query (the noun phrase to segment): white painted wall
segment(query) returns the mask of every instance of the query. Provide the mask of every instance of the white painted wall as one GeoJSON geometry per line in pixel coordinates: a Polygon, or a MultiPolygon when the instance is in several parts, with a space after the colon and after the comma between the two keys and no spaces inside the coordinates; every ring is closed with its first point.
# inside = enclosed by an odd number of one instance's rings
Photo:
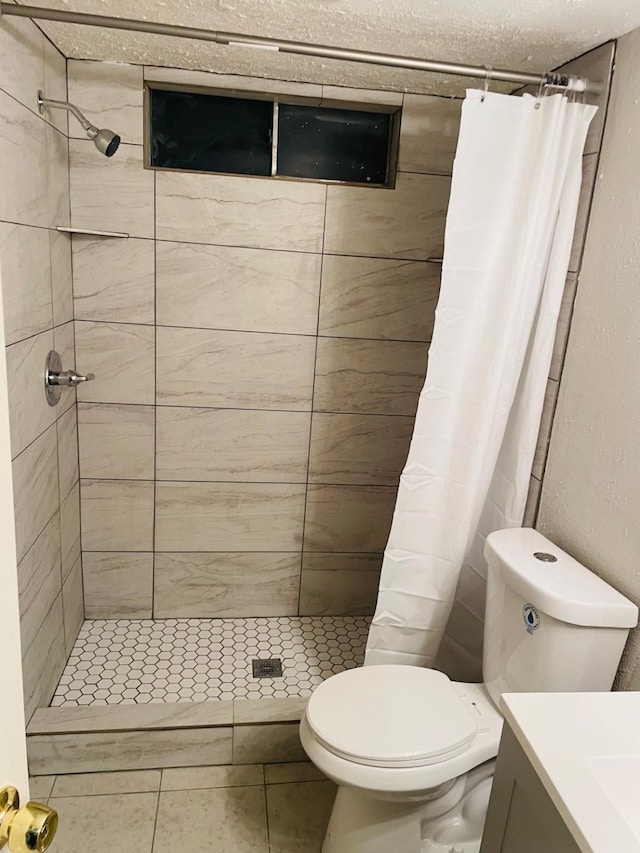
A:
{"type": "MultiPolygon", "coordinates": [[[[640,604],[640,29],[619,40],[611,99],[577,296],[543,488],[537,528],[632,599],[640,604]]],[[[640,628],[632,635],[618,678],[619,688],[640,690],[640,628]]]]}

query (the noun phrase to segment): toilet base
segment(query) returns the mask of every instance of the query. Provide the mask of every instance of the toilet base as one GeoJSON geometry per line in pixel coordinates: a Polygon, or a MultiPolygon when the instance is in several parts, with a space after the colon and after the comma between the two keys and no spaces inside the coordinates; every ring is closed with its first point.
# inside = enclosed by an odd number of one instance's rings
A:
{"type": "Polygon", "coordinates": [[[448,792],[434,800],[423,802],[390,802],[367,796],[366,792],[343,786],[339,787],[321,853],[478,853],[489,799],[495,762],[491,761],[459,778],[448,792]]]}

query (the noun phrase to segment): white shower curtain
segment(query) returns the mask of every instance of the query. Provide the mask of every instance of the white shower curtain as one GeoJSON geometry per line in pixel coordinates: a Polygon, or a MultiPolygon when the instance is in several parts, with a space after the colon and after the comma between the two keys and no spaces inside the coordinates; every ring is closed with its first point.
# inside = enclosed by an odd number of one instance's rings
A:
{"type": "Polygon", "coordinates": [[[570,255],[581,182],[582,156],[587,130],[596,108],[570,102],[561,94],[538,99],[469,90],[464,102],[446,226],[442,282],[425,384],[420,396],[410,451],[400,482],[390,535],[384,557],[378,601],[368,640],[365,664],[394,663],[433,666],[462,574],[459,596],[483,600],[486,568],[483,556],[484,539],[491,531],[522,524],[558,316],[570,255]]]}

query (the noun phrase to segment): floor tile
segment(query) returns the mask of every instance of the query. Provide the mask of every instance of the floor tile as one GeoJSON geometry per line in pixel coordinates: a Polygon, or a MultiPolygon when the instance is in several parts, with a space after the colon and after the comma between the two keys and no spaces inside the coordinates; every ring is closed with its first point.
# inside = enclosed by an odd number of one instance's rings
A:
{"type": "Polygon", "coordinates": [[[161,786],[161,791],[219,788],[262,785],[264,781],[264,770],[262,764],[255,765],[194,767],[188,768],[170,768],[163,771],[161,786]]]}
{"type": "Polygon", "coordinates": [[[75,797],[91,795],[111,795],[158,791],[160,787],[160,770],[155,770],[88,773],[61,775],[56,777],[53,793],[53,797],[75,797]]]}
{"type": "Polygon", "coordinates": [[[270,853],[320,853],[337,787],[330,781],[317,781],[288,784],[267,785],[267,802],[269,827],[270,853]]]}
{"type": "Polygon", "coordinates": [[[265,781],[267,785],[299,782],[324,781],[326,778],[322,772],[312,763],[307,761],[301,762],[291,762],[280,764],[273,764],[265,765],[265,781]]]}
{"type": "Polygon", "coordinates": [[[38,801],[47,800],[51,795],[54,784],[56,780],[55,776],[35,776],[30,778],[29,782],[30,794],[30,799],[38,801]]]}

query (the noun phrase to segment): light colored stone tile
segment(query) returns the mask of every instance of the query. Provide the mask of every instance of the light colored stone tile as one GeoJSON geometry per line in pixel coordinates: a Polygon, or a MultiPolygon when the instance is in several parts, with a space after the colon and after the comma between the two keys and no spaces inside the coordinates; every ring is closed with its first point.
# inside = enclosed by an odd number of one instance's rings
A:
{"type": "Polygon", "coordinates": [[[80,555],[80,486],[78,482],[62,502],[60,506],[60,525],[62,569],[63,579],[67,576],[76,563],[80,555]]]}
{"type": "Polygon", "coordinates": [[[548,450],[559,387],[558,382],[550,379],[547,383],[546,391],[535,455],[532,467],[532,476],[542,481],[548,450]]]}
{"type": "Polygon", "coordinates": [[[171,768],[163,770],[162,774],[161,791],[172,791],[262,785],[264,781],[264,770],[261,764],[253,765],[180,768],[171,768]]]}
{"type": "Polygon", "coordinates": [[[232,739],[232,726],[222,726],[215,728],[188,728],[164,730],[110,731],[91,733],[48,735],[35,735],[28,738],[29,765],[33,774],[40,774],[148,769],[182,766],[199,766],[204,762],[211,765],[231,763],[232,739]]]}
{"type": "Polygon", "coordinates": [[[574,235],[568,269],[573,272],[579,271],[581,263],[589,217],[594,186],[595,185],[598,154],[593,154],[583,156],[582,184],[580,194],[574,235]]]}
{"type": "Polygon", "coordinates": [[[53,301],[53,309],[54,325],[60,325],[64,323],[68,323],[73,320],[73,290],[71,252],[71,242],[70,237],[67,233],[49,230],[51,277],[51,286],[53,301]]]}
{"type": "Polygon", "coordinates": [[[405,94],[402,115],[398,167],[401,171],[447,175],[451,174],[458,138],[462,100],[425,95],[405,94]]]}
{"type": "Polygon", "coordinates": [[[85,617],[83,591],[82,562],[79,558],[65,580],[62,590],[64,623],[66,657],[70,654],[77,638],[85,617]]]}
{"type": "Polygon", "coordinates": [[[111,158],[104,157],[97,152],[91,140],[72,140],[69,145],[70,159],[72,225],[78,228],[124,232],[133,237],[154,237],[154,173],[143,168],[143,150],[141,146],[121,144],[115,156],[111,158]]]}
{"type": "Polygon", "coordinates": [[[47,181],[48,162],[49,154],[47,150],[47,125],[40,117],[0,90],[0,163],[4,164],[3,173],[3,190],[0,196],[0,220],[44,227],[49,226],[49,199],[47,181]]]}
{"type": "Polygon", "coordinates": [[[300,556],[296,553],[157,553],[155,559],[154,582],[154,614],[155,618],[271,616],[297,613],[300,568],[300,556]]]}
{"type": "MultiPolygon", "coordinates": [[[[61,358],[63,369],[78,368],[80,373],[82,370],[76,365],[74,322],[69,322],[54,328],[54,347],[59,354],[61,358]]],[[[76,390],[71,388],[63,388],[61,398],[56,408],[58,418],[76,402],[76,390]]]]}
{"type": "Polygon", "coordinates": [[[534,527],[536,520],[541,491],[541,481],[531,476],[522,526],[525,527],[534,527]]]}
{"type": "Polygon", "coordinates": [[[298,782],[321,781],[327,779],[322,772],[309,761],[302,762],[293,762],[281,764],[270,764],[265,766],[265,780],[266,784],[278,784],[298,782]]]}
{"type": "Polygon", "coordinates": [[[153,553],[119,552],[106,552],[84,551],[83,558],[84,593],[86,615],[87,619],[148,619],[152,618],[153,572],[153,553]]]}
{"type": "Polygon", "coordinates": [[[322,94],[322,86],[318,84],[293,82],[257,77],[250,77],[232,74],[220,74],[212,72],[165,67],[144,66],[144,80],[150,82],[172,83],[177,85],[198,86],[214,89],[218,88],[241,92],[255,91],[261,94],[269,94],[295,96],[316,100],[319,104],[322,94]]]}
{"type": "Polygon", "coordinates": [[[442,257],[445,220],[448,205],[450,184],[449,177],[399,173],[395,189],[334,186],[328,187],[324,251],[330,254],[356,255],[424,260],[430,257],[442,257]]]}
{"type": "Polygon", "coordinates": [[[131,793],[96,796],[89,801],[84,797],[53,797],[49,805],[59,813],[59,825],[55,842],[60,852],[81,850],[85,853],[110,853],[115,850],[134,850],[138,853],[151,853],[153,840],[158,793],[131,793]],[[86,825],[90,814],[90,832],[86,825]]]}
{"type": "Polygon", "coordinates": [[[144,325],[96,323],[84,321],[76,321],[76,344],[78,369],[95,374],[95,380],[81,385],[77,391],[79,400],[93,402],[150,404],[154,402],[154,350],[155,328],[144,325]]]}
{"type": "Polygon", "coordinates": [[[159,327],[157,331],[157,402],[176,405],[217,407],[309,410],[311,403],[315,339],[310,337],[239,332],[165,328],[159,327]]]}
{"type": "Polygon", "coordinates": [[[3,90],[32,110],[36,110],[36,91],[44,86],[43,42],[45,41],[43,34],[32,20],[6,16],[0,22],[0,75],[3,90]]]}
{"type": "Polygon", "coordinates": [[[550,372],[550,378],[559,381],[561,376],[568,339],[573,311],[573,307],[577,289],[578,277],[576,273],[568,273],[558,319],[550,372]]]}
{"type": "Polygon", "coordinates": [[[72,239],[75,319],[127,323],[154,324],[154,241],[140,239],[94,238],[75,234],[72,239]]]}
{"type": "Polygon", "coordinates": [[[303,715],[309,698],[299,696],[286,698],[267,698],[248,700],[234,699],[234,724],[299,722],[303,715]]]}
{"type": "Polygon", "coordinates": [[[299,739],[299,723],[276,723],[260,725],[238,725],[234,727],[233,764],[269,763],[304,760],[306,756],[299,739]]]}
{"type": "MultiPolygon", "coordinates": [[[[44,93],[48,99],[67,101],[67,61],[65,57],[46,36],[43,40],[44,50],[44,93]]],[[[63,110],[50,110],[42,117],[64,134],[68,135],[69,122],[67,112],[63,110]]]]}
{"type": "Polygon", "coordinates": [[[0,223],[0,255],[2,262],[2,280],[5,333],[7,345],[45,331],[53,325],[51,281],[49,261],[49,233],[43,229],[4,223],[0,223]]]}
{"type": "Polygon", "coordinates": [[[77,797],[93,795],[119,795],[131,793],[151,792],[160,790],[161,770],[140,770],[138,771],[108,772],[86,774],[80,773],[54,777],[55,781],[53,792],[53,797],[77,797]]]}
{"type": "Polygon", "coordinates": [[[352,88],[339,86],[323,85],[323,94],[322,107],[329,106],[327,102],[344,101],[355,105],[366,104],[392,106],[402,107],[403,99],[403,92],[398,92],[352,88]]]}
{"type": "Polygon", "coordinates": [[[75,405],[65,412],[57,421],[58,456],[60,502],[65,499],[79,478],[78,453],[78,433],[76,411],[75,405]]]}
{"type": "Polygon", "coordinates": [[[305,553],[303,557],[300,597],[300,615],[369,615],[373,613],[377,599],[382,558],[382,554],[373,554],[305,553]]]}
{"type": "Polygon", "coordinates": [[[202,480],[306,483],[310,423],[311,415],[305,412],[279,412],[226,409],[203,409],[161,406],[157,408],[157,446],[156,475],[158,479],[198,481],[202,480]]]}
{"type": "Polygon", "coordinates": [[[11,453],[13,459],[55,422],[56,410],[47,403],[43,383],[43,375],[45,362],[48,352],[53,349],[54,336],[52,331],[47,331],[38,335],[16,343],[6,348],[6,357],[9,399],[9,410],[11,437],[11,453]]]}
{"type": "Polygon", "coordinates": [[[432,334],[440,285],[441,269],[439,265],[418,262],[326,255],[323,260],[319,334],[325,336],[423,341],[429,341],[432,334]]]}
{"type": "Polygon", "coordinates": [[[155,409],[151,406],[80,403],[78,407],[78,418],[80,465],[83,478],[104,479],[143,479],[150,480],[154,478],[154,449],[155,409]]]}
{"type": "MultiPolygon", "coordinates": [[[[66,663],[63,617],[62,597],[61,593],[55,600],[33,641],[23,658],[22,665],[26,720],[28,721],[36,708],[48,705],[66,663]]],[[[32,767],[32,772],[37,773],[36,769],[32,767]]]]}
{"type": "Polygon", "coordinates": [[[266,181],[258,178],[194,174],[158,170],[156,186],[156,231],[158,239],[311,252],[321,252],[325,202],[325,188],[322,184],[287,181],[266,181]]]}
{"type": "Polygon", "coordinates": [[[183,483],[158,482],[156,489],[156,551],[298,551],[300,546],[304,508],[304,486],[279,484],[183,483]]]}
{"type": "Polygon", "coordinates": [[[158,323],[162,325],[299,334],[316,334],[317,314],[321,261],[321,255],[185,243],[158,242],[156,246],[158,323]]]}
{"type": "Polygon", "coordinates": [[[50,228],[60,227],[69,227],[71,218],[70,207],[69,140],[64,134],[49,124],[45,124],[46,150],[46,173],[48,216],[48,224],[50,228]]]}
{"type": "Polygon", "coordinates": [[[14,506],[16,529],[16,540],[18,560],[22,558],[57,510],[59,505],[58,471],[56,429],[53,424],[13,461],[14,506]]]}
{"type": "Polygon", "coordinates": [[[409,417],[370,415],[333,414],[315,412],[313,416],[309,465],[309,481],[316,483],[379,485],[397,485],[406,460],[413,430],[414,419],[409,417]]]}
{"type": "Polygon", "coordinates": [[[371,553],[383,550],[388,538],[397,490],[391,487],[345,486],[331,486],[309,485],[308,490],[305,523],[304,550],[318,552],[346,552],[371,553]]]}
{"type": "MultiPolygon", "coordinates": [[[[73,103],[78,103],[95,126],[109,128],[121,136],[122,142],[142,145],[144,133],[143,120],[143,78],[141,66],[122,63],[68,59],[68,76],[69,100],[73,103]]],[[[81,139],[87,138],[78,123],[72,121],[69,126],[70,136],[81,139]]]]}
{"type": "Polygon", "coordinates": [[[20,562],[18,568],[18,581],[22,654],[25,655],[28,651],[61,589],[62,581],[61,570],[59,516],[55,514],[20,562]]]}
{"type": "Polygon", "coordinates": [[[203,853],[269,853],[264,786],[221,788],[213,790],[161,792],[154,847],[154,853],[172,853],[175,849],[174,838],[179,837],[184,850],[197,850],[203,853]]]}
{"type": "Polygon", "coordinates": [[[56,777],[54,776],[35,776],[29,778],[29,789],[30,799],[40,801],[47,801],[51,793],[56,777]]]}
{"type": "Polygon", "coordinates": [[[271,853],[298,853],[303,850],[320,851],[324,839],[337,789],[335,783],[328,781],[319,781],[272,785],[267,787],[267,804],[269,827],[270,849],[271,853]]]}
{"type": "Polygon", "coordinates": [[[154,482],[129,480],[100,480],[82,479],[81,484],[82,549],[89,551],[151,551],[153,546],[154,490],[154,482]]]}
{"type": "Polygon", "coordinates": [[[427,348],[426,344],[389,341],[371,341],[321,337],[318,341],[314,401],[314,411],[398,415],[414,415],[426,374],[427,348]]]}

